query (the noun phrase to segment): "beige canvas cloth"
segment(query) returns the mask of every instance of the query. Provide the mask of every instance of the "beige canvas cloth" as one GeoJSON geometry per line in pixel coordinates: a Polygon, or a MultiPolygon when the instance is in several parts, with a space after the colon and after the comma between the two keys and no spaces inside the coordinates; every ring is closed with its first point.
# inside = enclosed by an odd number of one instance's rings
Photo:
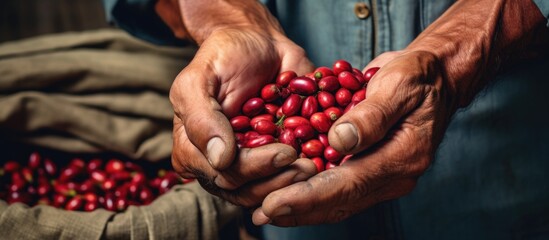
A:
{"type": "Polygon", "coordinates": [[[69,152],[82,153],[86,152],[111,151],[123,154],[135,159],[157,160],[169,157],[171,152],[171,131],[173,111],[167,96],[172,82],[182,68],[190,61],[195,51],[194,47],[172,48],[161,48],[142,42],[116,30],[97,31],[56,35],[0,44],[0,138],[29,143],[69,152]]]}
{"type": "MultiPolygon", "coordinates": [[[[120,31],[108,29],[87,32],[59,34],[0,44],[0,140],[35,145],[73,153],[117,152],[134,159],[154,161],[170,159],[172,145],[171,132],[173,111],[168,99],[169,88],[176,75],[191,59],[195,51],[194,47],[170,48],[161,48],[137,40],[120,31]]],[[[178,186],[148,206],[131,207],[126,211],[118,214],[104,210],[97,210],[93,212],[70,212],[47,206],[28,207],[22,204],[7,205],[5,201],[0,201],[0,239],[217,239],[219,230],[239,214],[238,208],[208,194],[196,183],[178,186]]]]}

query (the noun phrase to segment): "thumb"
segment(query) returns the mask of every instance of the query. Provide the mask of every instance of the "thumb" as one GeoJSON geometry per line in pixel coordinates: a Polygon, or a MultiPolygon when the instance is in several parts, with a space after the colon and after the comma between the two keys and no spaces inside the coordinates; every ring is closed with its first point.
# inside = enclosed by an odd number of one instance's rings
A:
{"type": "Polygon", "coordinates": [[[353,154],[359,152],[380,141],[395,124],[404,116],[417,107],[421,99],[413,96],[421,96],[422,89],[409,86],[403,83],[401,77],[406,75],[394,74],[397,69],[390,70],[381,68],[370,82],[367,91],[367,98],[358,104],[352,109],[339,118],[333,125],[328,134],[330,145],[337,150],[345,154],[353,154]]]}
{"type": "Polygon", "coordinates": [[[200,150],[213,168],[220,170],[227,168],[232,162],[235,157],[236,151],[236,146],[233,132],[229,121],[222,111],[221,107],[214,96],[218,88],[219,84],[212,71],[193,71],[192,66],[189,66],[181,72],[174,82],[170,91],[170,99],[174,108],[175,113],[181,120],[185,128],[186,133],[189,140],[196,148],[200,150]]]}

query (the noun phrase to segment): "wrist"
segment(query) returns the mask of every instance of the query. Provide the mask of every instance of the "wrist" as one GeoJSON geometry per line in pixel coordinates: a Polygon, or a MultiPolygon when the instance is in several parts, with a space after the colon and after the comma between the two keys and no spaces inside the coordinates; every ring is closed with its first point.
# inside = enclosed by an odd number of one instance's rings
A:
{"type": "Polygon", "coordinates": [[[547,42],[549,38],[549,32],[545,25],[545,19],[532,1],[494,0],[482,0],[478,1],[462,0],[456,2],[450,9],[421,34],[406,49],[410,51],[426,51],[434,54],[441,63],[450,93],[454,95],[456,105],[455,108],[465,107],[471,102],[479,91],[499,72],[517,62],[527,59],[531,59],[543,54],[547,54],[547,42]]]}
{"type": "Polygon", "coordinates": [[[184,38],[192,40],[199,44],[199,45],[214,32],[229,29],[248,30],[260,32],[271,35],[281,35],[283,31],[278,22],[261,3],[255,0],[203,0],[199,1],[183,0],[159,0],[156,5],[157,12],[161,17],[170,27],[174,33],[179,38],[184,38]]]}

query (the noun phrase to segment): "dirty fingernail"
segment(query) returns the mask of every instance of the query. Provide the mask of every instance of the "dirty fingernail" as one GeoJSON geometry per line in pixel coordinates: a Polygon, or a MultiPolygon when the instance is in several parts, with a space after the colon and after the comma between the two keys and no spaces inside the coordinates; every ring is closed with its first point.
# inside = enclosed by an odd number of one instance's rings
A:
{"type": "Polygon", "coordinates": [[[339,140],[342,144],[345,150],[348,151],[354,148],[358,141],[358,135],[355,126],[350,123],[344,123],[337,125],[334,130],[339,140]]]}
{"type": "Polygon", "coordinates": [[[211,139],[210,139],[208,143],[207,144],[207,148],[208,160],[212,166],[212,167],[216,168],[220,165],[221,157],[224,151],[225,147],[225,143],[219,137],[215,137],[211,139]]]}
{"type": "Polygon", "coordinates": [[[278,168],[284,167],[285,166],[292,162],[291,161],[290,156],[287,155],[287,154],[280,152],[281,153],[277,153],[273,160],[273,167],[278,168]]]}

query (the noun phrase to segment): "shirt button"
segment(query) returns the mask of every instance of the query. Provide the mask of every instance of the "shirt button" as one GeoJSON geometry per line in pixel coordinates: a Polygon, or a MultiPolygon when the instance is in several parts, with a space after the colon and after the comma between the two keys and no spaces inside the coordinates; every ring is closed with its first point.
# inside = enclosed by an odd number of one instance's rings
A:
{"type": "Polygon", "coordinates": [[[360,2],[355,4],[354,11],[355,15],[360,19],[365,19],[369,17],[370,15],[370,11],[367,5],[363,2],[360,2]]]}

